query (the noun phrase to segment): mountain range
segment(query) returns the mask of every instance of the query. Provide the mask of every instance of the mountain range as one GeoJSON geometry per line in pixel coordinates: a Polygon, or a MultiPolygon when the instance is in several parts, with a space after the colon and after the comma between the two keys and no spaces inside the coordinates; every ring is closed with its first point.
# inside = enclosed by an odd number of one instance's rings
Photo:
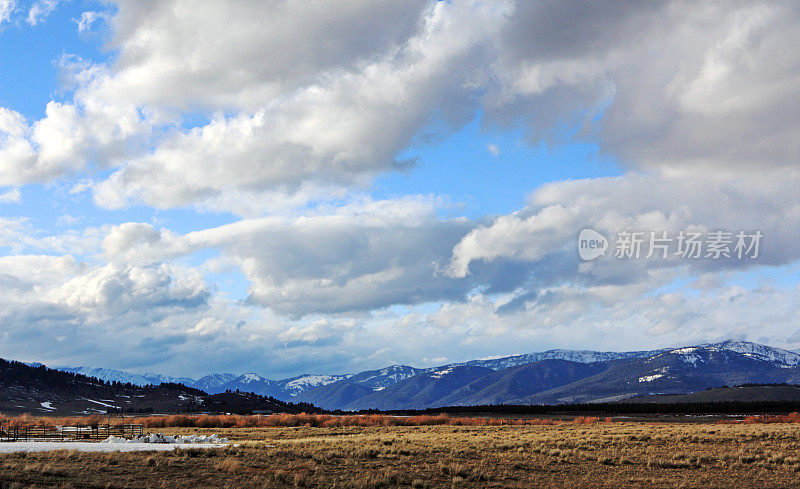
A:
{"type": "Polygon", "coordinates": [[[176,383],[163,383],[140,386],[115,380],[109,381],[74,373],[51,369],[37,363],[24,363],[0,359],[0,413],[7,415],[21,414],[58,415],[97,415],[163,413],[193,413],[202,412],[250,414],[254,411],[265,412],[317,412],[313,405],[282,402],[270,397],[249,393],[221,393],[210,395],[200,390],[176,383]]]}
{"type": "Polygon", "coordinates": [[[619,352],[603,352],[584,350],[550,350],[543,352],[455,363],[429,368],[395,365],[354,374],[338,375],[307,374],[280,380],[272,380],[253,373],[238,375],[223,373],[210,374],[197,380],[162,376],[157,374],[133,374],[117,370],[80,367],[57,367],[57,369],[107,380],[143,385],[165,382],[178,383],[213,394],[229,391],[251,392],[285,401],[310,403],[326,409],[363,410],[421,409],[445,406],[499,404],[549,404],[617,401],[652,395],[687,394],[717,387],[753,383],[800,383],[800,353],[749,342],[731,341],[672,349],[619,352]]]}

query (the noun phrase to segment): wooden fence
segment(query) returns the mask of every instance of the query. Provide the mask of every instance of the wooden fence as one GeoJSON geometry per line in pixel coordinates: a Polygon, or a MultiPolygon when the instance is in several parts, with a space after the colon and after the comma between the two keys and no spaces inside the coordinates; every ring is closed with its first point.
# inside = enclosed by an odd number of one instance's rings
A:
{"type": "Polygon", "coordinates": [[[20,427],[0,426],[0,442],[7,441],[91,441],[95,442],[104,440],[110,436],[124,437],[128,439],[143,436],[143,425],[133,424],[123,425],[105,425],[59,426],[55,427],[47,426],[32,426],[20,427]]]}

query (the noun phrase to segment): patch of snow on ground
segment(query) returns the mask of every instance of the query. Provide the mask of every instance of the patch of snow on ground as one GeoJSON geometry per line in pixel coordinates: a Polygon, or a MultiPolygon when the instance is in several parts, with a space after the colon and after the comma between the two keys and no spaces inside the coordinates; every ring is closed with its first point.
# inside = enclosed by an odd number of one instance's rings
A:
{"type": "Polygon", "coordinates": [[[105,407],[113,408],[117,408],[117,406],[99,401],[85,398],[83,399],[89,402],[104,406],[105,407]]]}
{"type": "Polygon", "coordinates": [[[638,382],[650,382],[664,376],[664,374],[655,374],[653,375],[645,376],[638,378],[638,382]]]}
{"type": "Polygon", "coordinates": [[[51,406],[51,402],[47,401],[49,402],[41,402],[40,404],[42,408],[49,410],[54,410],[55,408],[51,406]]]}
{"type": "Polygon", "coordinates": [[[433,372],[431,375],[432,378],[437,378],[437,379],[452,372],[454,368],[448,368],[446,369],[445,369],[433,372]]]}
{"type": "MultiPolygon", "coordinates": [[[[698,353],[699,347],[688,347],[672,350],[669,353],[681,355],[684,362],[692,364],[695,368],[697,366],[697,362],[702,360],[698,353]]],[[[715,348],[707,348],[705,349],[715,351],[715,348]]]]}
{"type": "Polygon", "coordinates": [[[228,439],[219,437],[215,433],[209,436],[203,435],[180,435],[176,436],[164,435],[160,433],[153,433],[136,438],[128,439],[111,435],[105,440],[99,443],[116,444],[133,444],[138,443],[159,444],[228,444],[228,439]]]}
{"type": "Polygon", "coordinates": [[[685,363],[689,363],[696,367],[697,365],[698,360],[701,360],[700,356],[696,354],[692,354],[690,355],[684,355],[683,359],[685,363]]]}
{"type": "Polygon", "coordinates": [[[204,449],[223,448],[228,445],[221,443],[185,443],[181,444],[151,443],[104,443],[82,442],[2,442],[0,446],[0,453],[35,452],[43,452],[57,450],[75,450],[83,452],[122,452],[145,451],[169,451],[178,448],[200,448],[204,449]]]}
{"type": "Polygon", "coordinates": [[[671,353],[680,354],[686,354],[695,352],[699,348],[695,347],[685,347],[687,348],[683,348],[672,350],[671,353]]]}

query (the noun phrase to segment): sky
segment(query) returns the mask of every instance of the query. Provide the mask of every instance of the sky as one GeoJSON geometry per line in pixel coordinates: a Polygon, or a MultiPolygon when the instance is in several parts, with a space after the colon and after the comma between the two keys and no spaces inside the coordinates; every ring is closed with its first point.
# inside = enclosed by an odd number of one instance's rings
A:
{"type": "Polygon", "coordinates": [[[214,372],[255,372],[274,379],[305,373],[349,373],[396,364],[426,366],[557,348],[623,351],[738,339],[800,350],[800,168],[800,6],[791,1],[491,1],[196,2],[184,1],[0,0],[0,357],[56,365],[89,366],[197,377],[214,372]],[[702,248],[696,256],[685,253],[683,238],[692,235],[702,248]],[[582,235],[596,240],[582,249],[582,235]]]}

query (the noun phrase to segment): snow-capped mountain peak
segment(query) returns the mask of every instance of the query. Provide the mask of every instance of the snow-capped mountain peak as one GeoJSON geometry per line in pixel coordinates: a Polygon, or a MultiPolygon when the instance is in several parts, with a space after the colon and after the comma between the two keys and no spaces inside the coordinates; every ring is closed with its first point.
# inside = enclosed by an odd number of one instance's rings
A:
{"type": "Polygon", "coordinates": [[[143,386],[152,384],[156,385],[167,382],[180,383],[191,387],[195,381],[189,378],[184,378],[172,377],[151,373],[139,374],[118,370],[102,368],[97,368],[81,366],[76,367],[66,366],[55,366],[54,369],[66,372],[75,373],[92,377],[111,382],[130,383],[134,385],[143,386]]]}
{"type": "Polygon", "coordinates": [[[210,393],[216,393],[221,386],[237,378],[236,375],[228,373],[218,373],[207,375],[197,380],[193,385],[194,387],[210,393]]]}
{"type": "Polygon", "coordinates": [[[245,384],[256,382],[262,382],[267,380],[257,374],[253,373],[246,373],[239,378],[239,382],[245,384]]]}
{"type": "Polygon", "coordinates": [[[364,371],[349,377],[349,380],[353,382],[375,390],[382,387],[386,387],[418,374],[430,371],[432,369],[423,369],[402,365],[392,365],[378,370],[364,371]]]}

